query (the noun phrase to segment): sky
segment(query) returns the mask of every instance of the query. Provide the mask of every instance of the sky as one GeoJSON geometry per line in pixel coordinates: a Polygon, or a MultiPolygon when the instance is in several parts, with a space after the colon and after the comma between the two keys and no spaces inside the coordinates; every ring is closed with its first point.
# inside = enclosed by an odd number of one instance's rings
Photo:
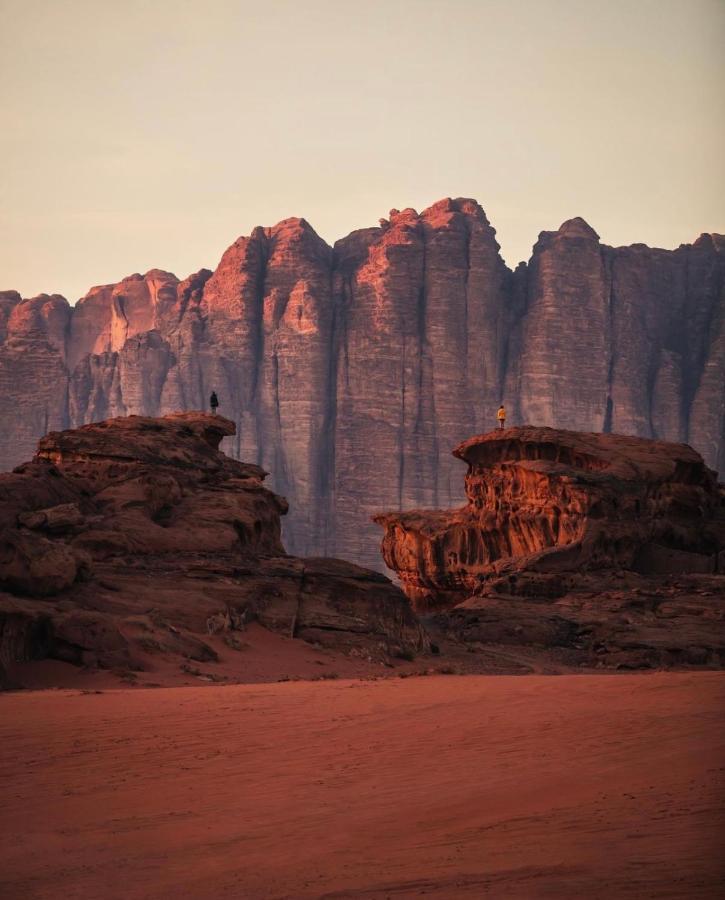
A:
{"type": "Polygon", "coordinates": [[[527,258],[539,233],[579,214],[612,246],[640,242],[672,249],[706,231],[725,232],[725,0],[274,0],[91,0],[0,0],[0,289],[63,294],[73,303],[94,284],[114,282],[131,273],[162,267],[182,277],[202,267],[212,268],[236,237],[290,216],[303,216],[330,243],[355,229],[373,225],[393,207],[422,209],[445,196],[475,197],[489,216],[509,266],[527,258]]]}

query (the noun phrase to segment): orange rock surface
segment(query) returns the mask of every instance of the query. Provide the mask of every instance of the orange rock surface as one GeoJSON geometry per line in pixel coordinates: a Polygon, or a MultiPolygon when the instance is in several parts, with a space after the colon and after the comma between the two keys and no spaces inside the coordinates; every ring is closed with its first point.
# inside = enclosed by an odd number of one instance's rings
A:
{"type": "Polygon", "coordinates": [[[417,510],[379,514],[374,520],[385,529],[381,551],[418,612],[447,611],[438,621],[439,628],[476,651],[489,644],[547,647],[560,661],[575,665],[628,667],[703,664],[720,667],[725,661],[725,491],[700,456],[688,446],[611,434],[594,434],[525,427],[493,432],[468,439],[453,454],[469,465],[465,480],[467,505],[452,510],[417,510]]]}
{"type": "Polygon", "coordinates": [[[472,594],[490,578],[524,572],[550,573],[606,569],[626,569],[653,575],[682,572],[716,573],[725,571],[725,509],[725,492],[699,455],[687,446],[611,434],[590,434],[543,428],[524,427],[491,432],[465,441],[452,454],[468,464],[465,480],[467,506],[449,511],[416,511],[376,515],[375,521],[385,529],[382,550],[387,565],[398,573],[409,597],[418,608],[454,605],[472,594]]]}

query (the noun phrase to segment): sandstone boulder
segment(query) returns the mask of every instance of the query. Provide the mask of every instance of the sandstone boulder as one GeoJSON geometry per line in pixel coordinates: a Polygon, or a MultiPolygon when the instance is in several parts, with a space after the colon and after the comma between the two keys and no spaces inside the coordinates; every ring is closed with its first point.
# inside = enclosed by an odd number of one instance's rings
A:
{"type": "Polygon", "coordinates": [[[19,524],[29,529],[44,530],[55,532],[70,530],[83,523],[84,517],[77,503],[69,503],[21,514],[18,517],[19,524]]]}
{"type": "Polygon", "coordinates": [[[514,428],[469,438],[453,452],[469,466],[465,479],[467,505],[452,510],[418,510],[377,515],[375,521],[385,529],[382,550],[387,565],[395,570],[415,610],[434,617],[426,620],[436,639],[451,640],[478,652],[496,645],[505,657],[522,652],[544,656],[547,666],[630,668],[725,664],[725,574],[722,563],[725,540],[725,492],[699,454],[687,446],[610,434],[588,434],[543,428],[514,428]]]}
{"type": "Polygon", "coordinates": [[[82,573],[88,573],[90,560],[84,555],[63,544],[21,531],[6,529],[0,534],[0,587],[24,595],[40,597],[57,593],[71,586],[82,573]]]}

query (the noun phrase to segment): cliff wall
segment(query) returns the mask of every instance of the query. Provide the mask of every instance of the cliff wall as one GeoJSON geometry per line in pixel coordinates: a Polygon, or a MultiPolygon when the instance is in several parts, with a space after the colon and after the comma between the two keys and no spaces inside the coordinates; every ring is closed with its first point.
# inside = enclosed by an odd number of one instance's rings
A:
{"type": "Polygon", "coordinates": [[[369,519],[382,509],[453,505],[462,501],[460,467],[447,448],[491,426],[499,401],[507,403],[510,423],[623,433],[693,444],[711,467],[725,471],[725,237],[710,234],[670,252],[643,246],[611,248],[581,219],[568,220],[557,232],[542,232],[529,262],[511,272],[501,259],[493,228],[475,200],[443,200],[423,212],[393,210],[379,227],[356,231],[330,248],[304,219],[290,219],[238,239],[224,254],[215,272],[203,270],[182,281],[160,269],[93,289],[73,307],[56,295],[23,300],[12,290],[0,295],[0,466],[8,470],[29,456],[44,433],[125,414],[156,415],[205,407],[212,388],[220,395],[223,413],[235,422],[237,434],[224,440],[224,451],[272,471],[272,487],[291,502],[284,538],[292,553],[341,556],[379,567],[377,530],[369,519]]]}

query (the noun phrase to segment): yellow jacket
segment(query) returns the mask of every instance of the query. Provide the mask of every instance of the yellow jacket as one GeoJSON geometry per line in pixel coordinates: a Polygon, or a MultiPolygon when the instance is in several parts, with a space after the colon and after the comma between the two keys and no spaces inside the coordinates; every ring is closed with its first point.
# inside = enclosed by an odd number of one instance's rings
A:
{"type": "Polygon", "coordinates": [[[498,420],[505,420],[506,416],[506,412],[503,406],[499,408],[497,415],[498,420]]]}

